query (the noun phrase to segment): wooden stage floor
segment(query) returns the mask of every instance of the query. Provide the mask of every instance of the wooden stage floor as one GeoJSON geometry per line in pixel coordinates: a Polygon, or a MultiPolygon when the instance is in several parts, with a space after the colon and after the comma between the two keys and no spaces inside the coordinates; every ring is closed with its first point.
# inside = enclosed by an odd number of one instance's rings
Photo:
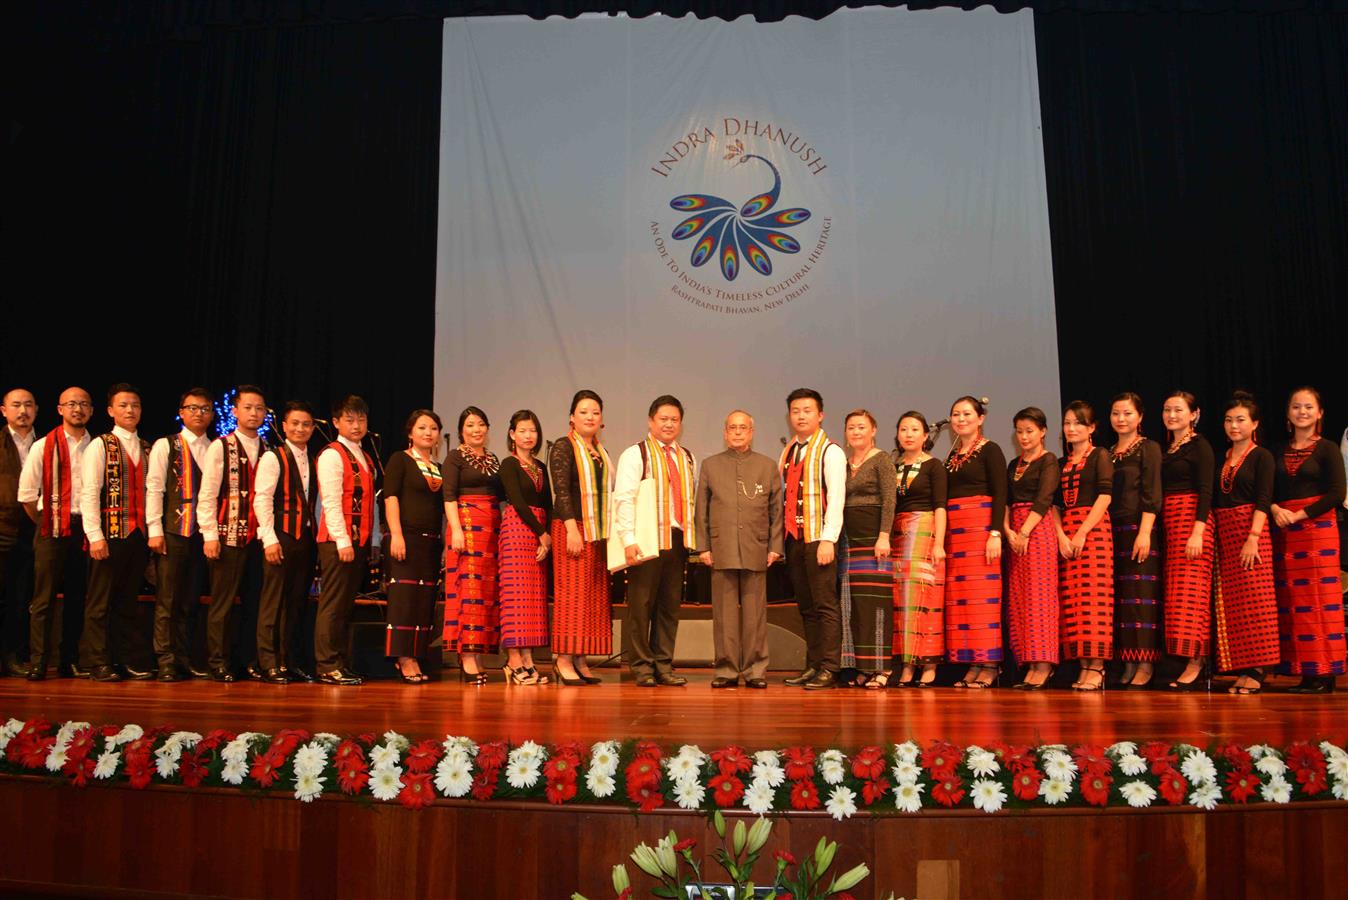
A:
{"type": "Polygon", "coordinates": [[[1301,696],[1270,692],[1245,698],[1226,694],[1220,680],[1211,694],[1109,691],[1093,695],[1057,690],[1028,693],[1013,690],[893,689],[877,692],[853,689],[811,692],[783,686],[777,674],[766,691],[709,689],[710,670],[691,670],[687,688],[642,689],[612,669],[600,671],[607,683],[592,687],[518,687],[501,684],[499,669],[486,687],[469,687],[451,679],[419,687],[376,681],[357,688],[296,685],[128,682],[108,685],[61,678],[34,683],[12,678],[0,678],[0,716],[153,726],[163,724],[201,731],[217,728],[271,732],[287,726],[349,734],[394,729],[413,736],[464,734],[477,739],[594,740],[635,737],[673,744],[698,743],[706,747],[734,742],[753,749],[799,743],[850,748],[883,741],[948,739],[963,745],[1001,740],[1019,743],[1074,742],[1145,738],[1183,740],[1203,747],[1216,740],[1280,743],[1309,738],[1343,740],[1348,731],[1348,690],[1325,696],[1301,696]]]}

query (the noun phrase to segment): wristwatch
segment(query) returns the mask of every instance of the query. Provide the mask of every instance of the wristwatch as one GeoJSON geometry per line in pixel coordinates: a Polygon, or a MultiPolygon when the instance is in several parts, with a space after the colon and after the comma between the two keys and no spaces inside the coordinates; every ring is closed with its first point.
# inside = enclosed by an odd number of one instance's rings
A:
{"type": "Polygon", "coordinates": [[[1002,531],[994,529],[989,531],[989,536],[998,538],[1002,537],[1002,531]]]}

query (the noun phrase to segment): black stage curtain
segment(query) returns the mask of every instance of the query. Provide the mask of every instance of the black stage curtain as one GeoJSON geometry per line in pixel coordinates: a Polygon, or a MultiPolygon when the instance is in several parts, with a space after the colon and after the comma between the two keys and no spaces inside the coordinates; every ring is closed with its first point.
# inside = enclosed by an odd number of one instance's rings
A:
{"type": "MultiPolygon", "coordinates": [[[[40,397],[42,428],[53,425],[56,393],[69,382],[100,392],[114,379],[138,382],[145,392],[147,437],[171,431],[178,392],[198,381],[217,392],[240,380],[263,384],[274,406],[293,396],[325,404],[348,390],[366,395],[387,451],[398,444],[403,416],[432,397],[441,17],[452,15],[574,15],[587,11],[777,19],[793,14],[818,18],[846,4],[824,0],[647,0],[602,3],[559,0],[299,0],[277,3],[120,0],[94,4],[28,3],[5,8],[3,34],[6,124],[0,224],[6,311],[0,326],[0,387],[25,383],[40,397]]],[[[1106,403],[1124,387],[1156,399],[1172,385],[1187,385],[1210,405],[1204,424],[1219,439],[1220,398],[1236,385],[1254,388],[1268,403],[1270,432],[1280,430],[1282,395],[1291,384],[1309,380],[1328,392],[1333,429],[1344,426],[1343,334],[1348,260],[1348,2],[1221,0],[1002,0],[997,9],[1035,8],[1064,397],[1106,403]]],[[[997,398],[994,421],[1026,402],[1045,398],[997,398]]]]}

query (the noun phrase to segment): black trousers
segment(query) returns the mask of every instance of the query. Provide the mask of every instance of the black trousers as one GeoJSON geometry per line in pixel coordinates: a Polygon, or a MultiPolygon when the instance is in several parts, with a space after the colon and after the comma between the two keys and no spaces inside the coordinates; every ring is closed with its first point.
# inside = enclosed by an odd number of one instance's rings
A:
{"type": "Polygon", "coordinates": [[[837,559],[826,566],[820,566],[817,561],[818,542],[804,542],[788,537],[785,547],[787,569],[803,624],[807,648],[807,667],[835,673],[839,668],[842,636],[840,604],[837,589],[837,559]]]}
{"type": "Polygon", "coordinates": [[[628,569],[626,633],[629,669],[636,675],[671,673],[673,668],[673,655],[677,634],[688,551],[684,546],[682,532],[675,528],[672,533],[673,548],[659,552],[659,556],[628,569]]]}
{"type": "Polygon", "coordinates": [[[323,674],[348,667],[347,652],[350,641],[350,624],[356,596],[367,572],[369,547],[355,548],[355,559],[351,562],[342,562],[339,558],[336,543],[329,541],[318,544],[318,555],[321,585],[315,624],[315,663],[318,674],[323,674]]]}
{"type": "Polygon", "coordinates": [[[58,660],[61,665],[78,664],[80,657],[80,639],[83,626],[89,562],[83,548],[84,533],[81,518],[73,517],[71,525],[71,535],[64,538],[37,535],[33,541],[34,564],[34,588],[30,605],[30,664],[45,670],[57,636],[61,639],[58,660]]]}
{"type": "Polygon", "coordinates": [[[257,662],[263,670],[298,665],[303,661],[293,657],[293,651],[314,574],[315,558],[315,542],[311,536],[300,541],[279,532],[277,536],[284,557],[279,564],[263,563],[263,577],[256,632],[257,662]]]}
{"type": "Polygon", "coordinates": [[[200,608],[200,580],[205,561],[202,551],[202,539],[199,534],[189,538],[176,535],[165,535],[165,554],[156,556],[157,585],[154,621],[154,651],[160,667],[174,666],[185,670],[191,661],[191,645],[192,625],[200,608]]]}
{"type": "Polygon", "coordinates": [[[124,538],[107,540],[109,556],[102,560],[90,559],[88,588],[81,645],[81,654],[85,665],[94,668],[111,665],[129,665],[145,669],[151,668],[151,651],[148,630],[140,627],[137,600],[147,564],[147,544],[145,534],[139,530],[124,538]]]}
{"type": "Polygon", "coordinates": [[[22,513],[17,537],[0,551],[0,655],[24,660],[29,658],[29,607],[34,587],[34,544],[36,527],[26,513],[22,513]]]}
{"type": "Polygon", "coordinates": [[[221,546],[219,559],[209,561],[211,597],[207,621],[207,661],[211,669],[227,668],[241,669],[255,660],[255,635],[261,580],[261,548],[259,540],[252,540],[243,547],[221,546]],[[234,602],[236,595],[240,601],[237,611],[234,602]]]}

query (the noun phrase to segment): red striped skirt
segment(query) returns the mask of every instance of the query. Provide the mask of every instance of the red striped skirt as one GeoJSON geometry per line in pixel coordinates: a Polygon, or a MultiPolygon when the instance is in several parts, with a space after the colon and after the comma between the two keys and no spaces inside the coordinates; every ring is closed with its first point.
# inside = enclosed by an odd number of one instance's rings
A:
{"type": "Polygon", "coordinates": [[[566,530],[563,521],[554,520],[551,526],[553,543],[554,604],[552,630],[552,651],[558,654],[609,655],[612,651],[612,622],[608,590],[609,580],[606,564],[606,545],[604,541],[585,542],[582,555],[573,559],[566,551],[566,530]]]}
{"type": "Polygon", "coordinates": [[[491,653],[497,650],[499,642],[498,561],[497,539],[501,518],[497,499],[489,496],[462,496],[456,504],[465,540],[462,553],[446,548],[444,635],[445,649],[462,653],[491,653]]]}
{"type": "MultiPolygon", "coordinates": [[[[1088,535],[1081,553],[1075,559],[1060,559],[1059,582],[1062,624],[1061,639],[1063,657],[1067,659],[1111,659],[1113,652],[1114,593],[1112,533],[1110,518],[1107,512],[1088,535]]],[[[1062,516],[1063,529],[1071,538],[1089,514],[1090,507],[1076,507],[1065,511],[1062,516]]]]}
{"type": "MultiPolygon", "coordinates": [[[[500,644],[501,648],[529,648],[546,646],[548,642],[547,575],[546,563],[537,561],[539,539],[509,504],[503,510],[500,539],[500,644]]],[[[542,508],[530,507],[531,511],[540,523],[547,523],[547,514],[542,508]]]]}
{"type": "Polygon", "coordinates": [[[948,504],[947,553],[945,595],[946,654],[948,661],[977,664],[1002,661],[1003,656],[1001,625],[1002,579],[1000,561],[985,562],[985,549],[991,525],[991,496],[974,496],[951,499],[948,504]]]}
{"type": "MultiPolygon", "coordinates": [[[[1059,608],[1056,534],[1051,518],[1045,515],[1029,535],[1027,551],[1021,555],[1008,550],[1010,557],[1007,590],[1008,637],[1017,663],[1057,663],[1059,659],[1059,608]]],[[[1032,509],[1031,503],[1017,503],[1010,506],[1011,528],[1018,530],[1023,526],[1032,509]]]]}
{"type": "Polygon", "coordinates": [[[945,563],[933,564],[932,553],[935,543],[935,511],[898,513],[893,522],[892,557],[895,571],[894,594],[894,651],[904,664],[938,663],[944,660],[944,595],[945,563]]]}
{"type": "MultiPolygon", "coordinates": [[[[1344,630],[1345,624],[1339,578],[1340,552],[1335,510],[1331,509],[1316,518],[1303,520],[1284,529],[1276,529],[1273,536],[1275,585],[1281,646],[1280,672],[1305,676],[1344,675],[1348,659],[1344,630]]],[[[1321,499],[1320,497],[1282,501],[1278,506],[1294,511],[1303,509],[1321,499]]]]}
{"type": "Polygon", "coordinates": [[[1186,556],[1186,546],[1194,526],[1199,496],[1191,491],[1165,495],[1162,518],[1165,544],[1163,554],[1163,630],[1166,652],[1176,656],[1195,659],[1205,657],[1209,651],[1213,563],[1215,548],[1213,523],[1209,522],[1203,532],[1203,551],[1199,558],[1191,560],[1186,556]]]}
{"type": "Polygon", "coordinates": [[[1217,669],[1222,672],[1276,665],[1280,659],[1277,607],[1274,585],[1272,543],[1268,527],[1264,528],[1259,537],[1259,563],[1247,571],[1240,563],[1240,552],[1250,532],[1254,510],[1253,503],[1231,508],[1214,510],[1212,518],[1216,527],[1218,574],[1214,605],[1215,611],[1217,669]]]}

